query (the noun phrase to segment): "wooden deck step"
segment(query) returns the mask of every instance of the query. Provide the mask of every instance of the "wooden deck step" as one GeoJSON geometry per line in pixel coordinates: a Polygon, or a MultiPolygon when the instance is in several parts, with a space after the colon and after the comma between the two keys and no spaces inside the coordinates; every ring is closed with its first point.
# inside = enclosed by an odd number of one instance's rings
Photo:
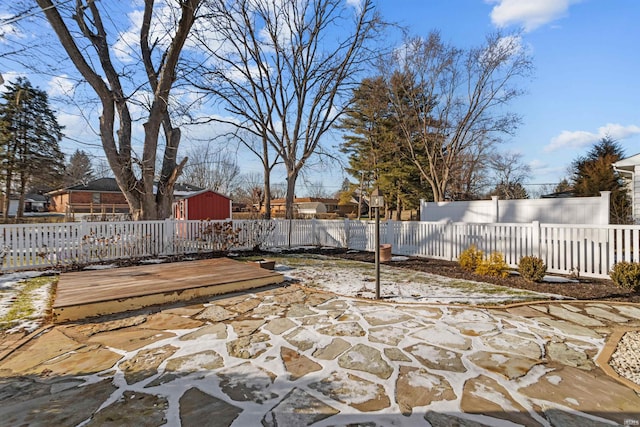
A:
{"type": "Polygon", "coordinates": [[[122,312],[158,305],[192,300],[192,299],[239,291],[284,282],[283,274],[263,269],[257,263],[236,261],[228,258],[216,258],[204,260],[144,265],[140,266],[99,270],[85,270],[80,272],[64,273],[60,275],[55,300],[53,306],[53,321],[57,323],[122,312]]]}

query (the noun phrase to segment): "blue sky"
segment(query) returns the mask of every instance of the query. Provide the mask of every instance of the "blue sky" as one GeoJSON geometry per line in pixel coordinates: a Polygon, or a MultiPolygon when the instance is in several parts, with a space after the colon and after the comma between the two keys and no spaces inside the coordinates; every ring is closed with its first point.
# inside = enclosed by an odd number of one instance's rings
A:
{"type": "MultiPolygon", "coordinates": [[[[527,182],[534,193],[543,184],[554,184],[567,174],[567,168],[575,158],[586,153],[593,144],[607,134],[618,140],[628,156],[640,153],[640,25],[640,0],[378,0],[379,9],[384,19],[406,26],[412,35],[426,35],[432,30],[439,30],[443,39],[459,47],[477,46],[482,43],[486,34],[500,28],[509,31],[522,28],[522,45],[531,52],[535,69],[532,80],[520,82],[526,94],[511,104],[511,110],[519,114],[523,122],[515,136],[508,139],[499,149],[522,153],[524,162],[531,166],[532,173],[527,182]]],[[[77,148],[93,151],[100,157],[96,135],[90,132],[82,118],[65,107],[57,106],[69,137],[64,143],[64,150],[69,154],[77,148]]],[[[21,74],[29,77],[34,84],[55,94],[60,90],[55,78],[31,75],[0,56],[0,71],[6,80],[21,74]]],[[[311,171],[308,183],[315,184],[321,182],[327,191],[336,191],[345,175],[333,164],[311,171]]],[[[0,26],[0,55],[11,37],[9,26],[0,26]]],[[[244,172],[261,170],[257,163],[248,157],[240,162],[244,172]]],[[[0,20],[11,15],[0,6],[0,20]]],[[[304,181],[301,180],[300,196],[304,193],[304,181]]],[[[273,180],[277,183],[283,176],[276,174],[273,180]]],[[[21,34],[22,40],[28,40],[28,35],[21,34]]]]}
{"type": "Polygon", "coordinates": [[[640,3],[636,0],[446,0],[381,0],[379,4],[384,16],[409,27],[412,34],[425,35],[432,29],[439,29],[444,39],[460,46],[480,44],[485,33],[498,29],[511,30],[523,29],[522,44],[531,52],[535,68],[533,79],[520,85],[527,93],[510,105],[522,118],[523,122],[515,136],[502,145],[501,149],[523,153],[523,161],[533,167],[529,184],[555,183],[567,173],[567,168],[576,157],[585,154],[594,143],[607,134],[618,140],[628,156],[640,153],[640,25],[640,3]]]}

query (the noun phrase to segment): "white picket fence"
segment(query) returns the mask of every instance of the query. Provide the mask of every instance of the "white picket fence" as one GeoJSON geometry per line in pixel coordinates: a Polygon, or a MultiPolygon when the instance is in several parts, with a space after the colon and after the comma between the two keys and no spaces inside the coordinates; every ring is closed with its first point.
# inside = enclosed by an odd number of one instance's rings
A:
{"type": "MultiPolygon", "coordinates": [[[[267,248],[310,246],[332,247],[371,251],[375,249],[375,225],[373,221],[327,220],[219,221],[163,221],[113,222],[85,222],[46,224],[0,225],[0,256],[2,260],[2,272],[67,265],[82,265],[118,259],[176,255],[215,251],[250,249],[257,245],[267,248]]],[[[402,255],[457,260],[461,252],[473,244],[486,253],[497,251],[504,254],[506,262],[516,268],[521,256],[534,255],[543,259],[551,273],[570,274],[606,278],[613,264],[619,261],[640,262],[640,226],[542,224],[537,222],[527,223],[476,223],[383,221],[380,225],[380,242],[391,244],[393,254],[402,255]]]]}

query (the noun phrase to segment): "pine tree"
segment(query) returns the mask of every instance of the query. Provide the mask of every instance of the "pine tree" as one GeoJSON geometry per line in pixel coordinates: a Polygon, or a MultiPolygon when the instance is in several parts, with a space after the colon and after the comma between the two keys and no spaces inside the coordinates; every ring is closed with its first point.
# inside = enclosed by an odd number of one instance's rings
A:
{"type": "Polygon", "coordinates": [[[619,143],[609,137],[604,137],[590,149],[587,155],[578,158],[572,162],[572,187],[576,195],[582,197],[590,197],[599,196],[601,191],[611,191],[610,223],[621,224],[629,223],[631,214],[631,203],[622,179],[611,165],[624,157],[624,152],[619,143]]]}
{"type": "Polygon", "coordinates": [[[16,216],[22,216],[25,195],[29,186],[39,187],[46,183],[50,186],[58,185],[62,176],[64,157],[58,145],[62,137],[62,127],[58,123],[54,112],[50,109],[46,92],[32,86],[28,79],[18,78],[16,82],[7,83],[7,91],[1,96],[0,111],[0,136],[2,171],[5,192],[4,217],[8,218],[9,200],[12,193],[17,194],[20,199],[16,216]]]}
{"type": "Polygon", "coordinates": [[[345,170],[360,182],[365,194],[376,186],[384,193],[387,207],[396,211],[399,217],[402,209],[416,204],[421,192],[419,174],[414,165],[402,151],[401,146],[397,143],[399,131],[389,103],[390,91],[383,77],[365,78],[353,92],[350,107],[340,124],[340,128],[348,132],[343,137],[344,141],[341,145],[341,151],[348,155],[349,166],[345,170]]]}

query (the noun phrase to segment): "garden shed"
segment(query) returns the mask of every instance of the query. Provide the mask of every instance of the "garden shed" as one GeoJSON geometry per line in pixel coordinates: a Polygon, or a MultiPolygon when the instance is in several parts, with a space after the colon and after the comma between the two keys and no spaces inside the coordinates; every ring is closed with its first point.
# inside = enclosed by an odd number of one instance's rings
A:
{"type": "Polygon", "coordinates": [[[173,214],[175,219],[182,220],[222,220],[231,219],[232,213],[232,200],[226,196],[211,190],[204,190],[177,196],[173,206],[173,214]]]}

